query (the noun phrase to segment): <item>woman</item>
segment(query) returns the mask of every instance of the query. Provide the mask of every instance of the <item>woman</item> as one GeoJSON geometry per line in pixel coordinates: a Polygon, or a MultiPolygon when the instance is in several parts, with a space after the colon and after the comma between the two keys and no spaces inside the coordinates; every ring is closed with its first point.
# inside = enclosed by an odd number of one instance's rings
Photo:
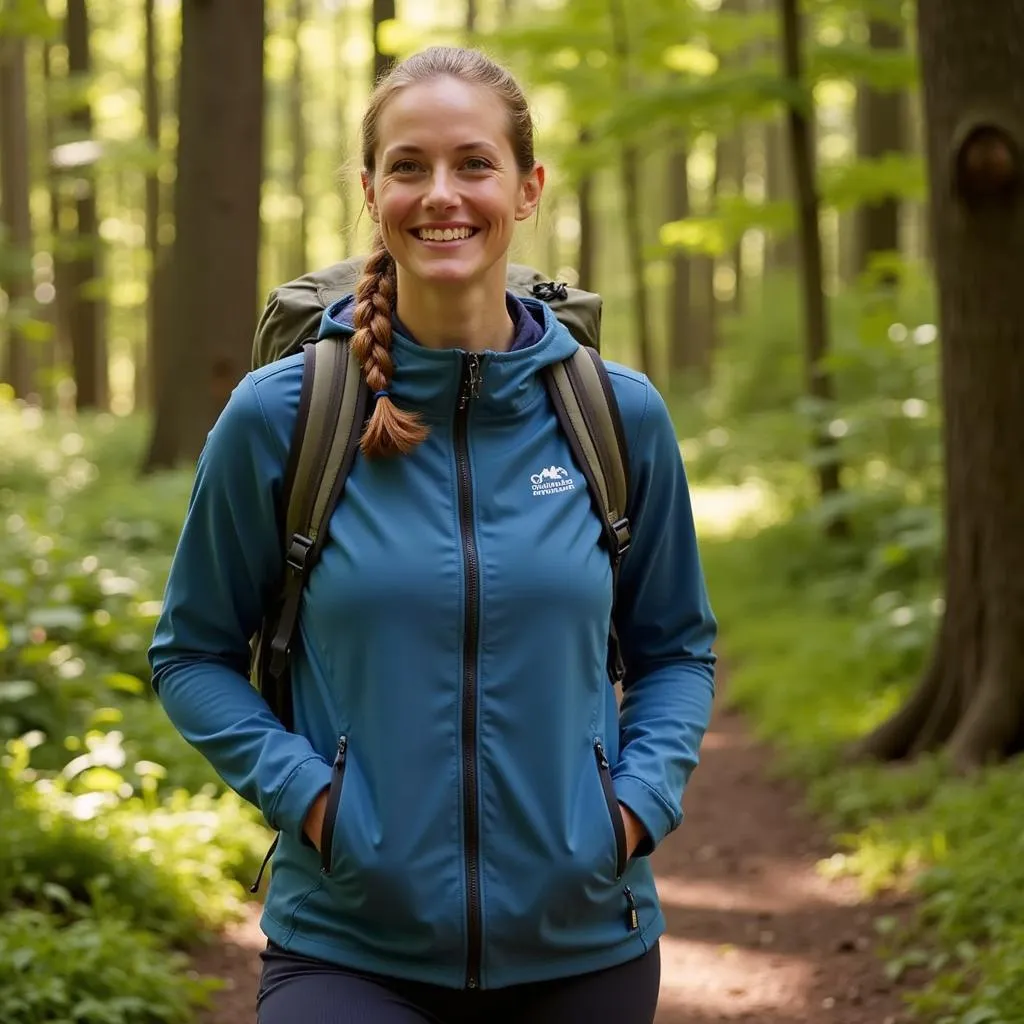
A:
{"type": "Polygon", "coordinates": [[[350,335],[376,402],[321,558],[307,586],[292,667],[296,731],[287,732],[247,680],[250,639],[282,570],[276,509],[299,394],[302,357],[283,359],[243,379],[207,440],[151,653],[155,688],[177,728],[281,835],[262,923],[268,939],[259,998],[261,1024],[507,1020],[650,1024],[661,981],[658,940],[665,926],[647,856],[681,820],[680,802],[711,712],[714,627],[700,568],[684,471],[666,405],[643,375],[609,367],[627,438],[632,477],[632,545],[621,562],[616,620],[627,669],[620,712],[606,670],[612,575],[585,485],[547,399],[539,371],[577,345],[542,302],[519,302],[504,291],[513,226],[536,211],[544,185],[527,104],[508,72],[475,51],[435,47],[405,61],[378,86],[364,119],[362,184],[378,238],[354,297],[327,310],[320,334],[350,335]],[[530,477],[558,466],[560,487],[534,492],[530,477]]]}

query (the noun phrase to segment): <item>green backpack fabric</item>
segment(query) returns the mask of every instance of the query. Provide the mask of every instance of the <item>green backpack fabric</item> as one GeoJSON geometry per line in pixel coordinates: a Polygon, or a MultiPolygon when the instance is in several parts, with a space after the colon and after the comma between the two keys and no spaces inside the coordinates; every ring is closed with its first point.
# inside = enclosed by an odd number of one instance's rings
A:
{"type": "MultiPolygon", "coordinates": [[[[347,340],[336,337],[317,340],[324,309],[354,292],[365,258],[354,258],[305,275],[272,291],[260,320],[253,346],[254,369],[302,350],[304,364],[298,416],[290,448],[279,515],[285,555],[285,571],[278,594],[265,613],[259,634],[254,638],[251,679],[287,729],[294,728],[289,665],[304,586],[326,540],[328,522],[339,499],[356,456],[370,401],[364,376],[347,340]]],[[[510,265],[507,286],[517,296],[543,299],[581,344],[572,357],[546,368],[545,381],[556,415],[584,475],[611,560],[614,586],[617,582],[619,561],[631,542],[627,508],[630,490],[627,451],[618,407],[599,349],[601,297],[548,280],[530,267],[510,265]]],[[[608,672],[613,683],[621,682],[625,671],[613,622],[610,626],[608,672]]]]}

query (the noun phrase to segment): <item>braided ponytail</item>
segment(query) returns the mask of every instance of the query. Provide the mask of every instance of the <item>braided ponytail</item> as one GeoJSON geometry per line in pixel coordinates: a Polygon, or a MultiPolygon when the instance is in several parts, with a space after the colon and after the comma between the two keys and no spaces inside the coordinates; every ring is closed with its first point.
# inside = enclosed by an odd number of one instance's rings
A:
{"type": "Polygon", "coordinates": [[[391,355],[392,319],[396,295],[396,270],[394,260],[378,234],[357,286],[352,348],[361,365],[370,390],[376,395],[373,410],[361,438],[361,449],[366,457],[389,456],[409,453],[428,436],[428,431],[417,414],[397,408],[388,393],[394,369],[391,355]]]}

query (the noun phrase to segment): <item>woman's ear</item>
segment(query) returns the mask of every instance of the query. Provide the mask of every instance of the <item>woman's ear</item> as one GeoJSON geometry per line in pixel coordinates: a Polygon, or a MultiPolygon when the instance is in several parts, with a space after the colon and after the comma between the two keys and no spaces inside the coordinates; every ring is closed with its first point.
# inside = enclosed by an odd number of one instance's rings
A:
{"type": "Polygon", "coordinates": [[[378,222],[375,200],[375,189],[373,181],[373,177],[370,172],[364,169],[360,174],[360,181],[363,189],[366,205],[370,215],[371,219],[374,223],[378,222]]]}
{"type": "Polygon", "coordinates": [[[534,213],[540,201],[544,186],[545,178],[545,168],[540,164],[536,164],[530,172],[522,177],[519,189],[519,199],[517,204],[515,216],[517,221],[526,220],[534,213]]]}

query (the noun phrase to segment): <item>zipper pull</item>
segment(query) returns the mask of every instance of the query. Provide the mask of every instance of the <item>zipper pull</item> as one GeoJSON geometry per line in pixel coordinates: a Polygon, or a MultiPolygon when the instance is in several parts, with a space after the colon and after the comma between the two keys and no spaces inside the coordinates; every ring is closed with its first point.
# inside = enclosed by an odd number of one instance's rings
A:
{"type": "Polygon", "coordinates": [[[333,766],[335,769],[339,770],[343,767],[347,750],[347,736],[341,736],[338,741],[336,758],[335,758],[333,766]]]}
{"type": "Polygon", "coordinates": [[[479,397],[482,380],[481,369],[481,356],[476,353],[467,353],[464,368],[463,381],[459,403],[459,409],[465,409],[471,399],[475,399],[479,397]]]}
{"type": "Polygon", "coordinates": [[[624,893],[627,903],[626,920],[627,928],[631,931],[635,930],[639,927],[637,907],[635,899],[630,887],[626,886],[624,889],[624,893]]]}
{"type": "Polygon", "coordinates": [[[255,880],[249,888],[249,892],[254,895],[258,893],[265,871],[273,856],[278,846],[280,839],[280,832],[274,838],[272,843],[259,869],[258,875],[255,880]]]}
{"type": "Polygon", "coordinates": [[[603,746],[600,740],[594,740],[594,746],[598,761],[601,769],[610,769],[610,764],[605,753],[603,746]]]}

